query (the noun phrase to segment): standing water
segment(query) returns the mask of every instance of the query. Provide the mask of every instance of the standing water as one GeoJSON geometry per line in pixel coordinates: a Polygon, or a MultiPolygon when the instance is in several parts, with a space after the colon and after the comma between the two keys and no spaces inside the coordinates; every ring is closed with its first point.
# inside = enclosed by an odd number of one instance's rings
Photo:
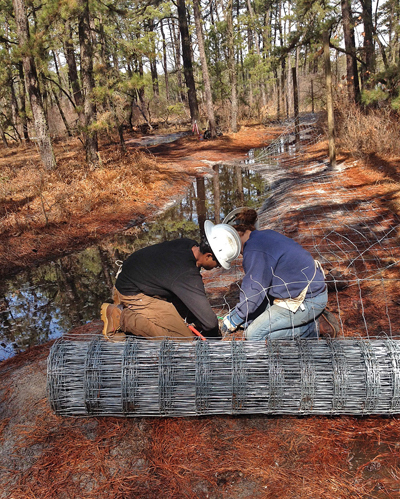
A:
{"type": "Polygon", "coordinates": [[[220,223],[228,212],[237,207],[244,206],[258,208],[268,196],[268,186],[260,174],[239,165],[235,167],[214,166],[214,175],[198,178],[190,187],[185,197],[158,217],[155,221],[134,226],[129,229],[84,250],[28,270],[0,283],[0,361],[28,348],[58,337],[72,328],[99,318],[100,305],[109,300],[118,267],[117,262],[123,260],[134,251],[146,246],[167,240],[183,237],[188,237],[199,241],[202,228],[206,218],[220,223]]]}

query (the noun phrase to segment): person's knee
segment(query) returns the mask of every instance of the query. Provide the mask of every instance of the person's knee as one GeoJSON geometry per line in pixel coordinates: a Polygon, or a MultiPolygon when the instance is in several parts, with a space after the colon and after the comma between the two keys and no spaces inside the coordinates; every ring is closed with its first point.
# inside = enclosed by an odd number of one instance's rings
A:
{"type": "Polygon", "coordinates": [[[251,328],[245,331],[245,336],[246,340],[253,341],[258,341],[265,340],[268,335],[268,331],[265,331],[255,330],[251,328]]]}

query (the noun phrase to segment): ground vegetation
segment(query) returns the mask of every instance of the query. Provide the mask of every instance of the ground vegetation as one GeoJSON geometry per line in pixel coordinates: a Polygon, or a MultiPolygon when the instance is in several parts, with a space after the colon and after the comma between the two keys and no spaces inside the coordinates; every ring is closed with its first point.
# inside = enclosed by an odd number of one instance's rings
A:
{"type": "MultiPolygon", "coordinates": [[[[300,113],[322,111],[320,123],[324,129],[325,90],[322,51],[323,33],[329,33],[338,164],[334,185],[342,191],[357,192],[358,199],[376,199],[379,209],[399,215],[399,1],[383,1],[371,17],[371,2],[290,2],[236,1],[199,3],[215,118],[224,135],[204,141],[208,115],[191,4],[182,0],[174,2],[77,2],[2,0],[0,15],[0,128],[2,143],[0,162],[0,271],[2,277],[82,247],[104,236],[154,217],[163,206],[180,195],[195,176],[213,173],[210,164],[244,157],[249,148],[266,146],[294,114],[292,67],[297,71],[300,113]],[[171,133],[188,132],[172,144],[155,144],[171,133]],[[19,18],[24,25],[23,38],[15,23],[19,18]],[[35,117],[35,102],[43,112],[35,117]]],[[[146,497],[229,498],[313,497],[318,498],[387,498],[399,496],[399,424],[397,418],[315,417],[223,417],[120,420],[113,418],[60,418],[51,413],[46,398],[46,358],[51,344],[33,348],[0,364],[1,391],[0,448],[1,498],[109,498],[146,497]]],[[[292,234],[305,233],[308,227],[299,215],[307,212],[303,205],[292,212],[292,234]]],[[[346,335],[358,330],[353,318],[356,299],[348,290],[346,335]]],[[[323,140],[306,157],[310,161],[327,159],[328,144],[323,140]]],[[[372,321],[379,322],[383,317],[371,302],[372,321]]],[[[83,330],[99,332],[102,324],[95,320],[83,330]]],[[[389,290],[394,306],[400,302],[395,286],[389,290]]],[[[309,193],[303,183],[300,200],[304,203],[309,193]]]]}
{"type": "MultiPolygon", "coordinates": [[[[51,412],[46,395],[46,358],[52,343],[48,342],[5,361],[0,366],[1,392],[0,456],[2,489],[0,497],[22,499],[37,497],[57,499],[67,497],[125,498],[130,497],[146,498],[157,497],[162,493],[167,497],[198,498],[321,498],[390,498],[398,495],[400,425],[397,417],[315,416],[311,417],[281,416],[221,416],[186,418],[145,418],[121,419],[110,417],[79,418],[57,417],[51,412]]],[[[273,131],[259,126],[249,128],[221,141],[201,141],[192,136],[153,148],[149,169],[155,176],[149,183],[157,190],[157,177],[161,172],[174,177],[189,173],[201,174],[213,171],[203,160],[214,162],[228,158],[242,158],[247,147],[274,136],[273,131]],[[183,171],[176,171],[171,165],[179,165],[183,171]]],[[[399,157],[393,154],[365,154],[356,160],[348,150],[342,149],[338,157],[342,170],[333,173],[331,184],[346,198],[350,195],[352,200],[375,199],[382,212],[398,213],[399,157]]],[[[314,202],[311,176],[300,166],[295,172],[299,182],[284,196],[297,209],[280,211],[285,220],[285,229],[294,237],[313,233],[306,214],[314,202]]],[[[347,310],[341,311],[346,335],[358,332],[357,290],[345,286],[343,298],[347,310]]],[[[222,295],[234,302],[238,290],[221,272],[220,280],[211,277],[205,281],[212,303],[220,304],[222,295]]],[[[323,161],[327,156],[327,141],[321,141],[308,151],[305,164],[323,161]]],[[[98,334],[103,326],[99,320],[74,329],[75,334],[98,334]]],[[[385,319],[378,309],[372,308],[371,324],[385,319]]],[[[390,289],[390,300],[400,299],[395,286],[390,289]]],[[[380,213],[374,212],[373,219],[377,219],[380,213]]],[[[145,200],[147,190],[142,193],[145,200]]]]}

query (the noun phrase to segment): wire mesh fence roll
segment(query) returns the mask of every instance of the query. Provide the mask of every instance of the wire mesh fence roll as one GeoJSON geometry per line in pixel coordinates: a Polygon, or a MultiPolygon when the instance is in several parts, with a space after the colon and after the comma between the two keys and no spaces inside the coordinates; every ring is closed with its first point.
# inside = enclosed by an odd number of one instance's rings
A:
{"type": "Polygon", "coordinates": [[[272,341],[196,341],[190,344],[168,340],[150,341],[130,338],[125,342],[113,343],[97,338],[87,341],[77,341],[61,338],[53,346],[48,357],[47,384],[49,402],[54,412],[63,416],[118,416],[128,417],[151,416],[188,416],[222,414],[352,414],[356,415],[400,413],[400,341],[393,339],[356,339],[272,341]]]}

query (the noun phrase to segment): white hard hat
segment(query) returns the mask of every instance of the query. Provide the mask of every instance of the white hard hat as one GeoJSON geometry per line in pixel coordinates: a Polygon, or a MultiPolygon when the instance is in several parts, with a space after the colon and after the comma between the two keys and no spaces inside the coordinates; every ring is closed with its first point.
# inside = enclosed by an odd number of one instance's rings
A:
{"type": "MultiPolygon", "coordinates": [[[[228,224],[233,226],[235,225],[236,217],[243,211],[249,209],[245,207],[240,207],[231,211],[224,219],[222,223],[224,224],[228,224]]],[[[254,224],[255,229],[259,229],[259,223],[258,218],[254,224]]]]}
{"type": "Polygon", "coordinates": [[[241,249],[241,240],[236,230],[227,224],[220,224],[214,225],[211,221],[207,220],[204,223],[205,234],[208,242],[215,256],[222,267],[229,270],[231,262],[239,256],[241,249]]]}

